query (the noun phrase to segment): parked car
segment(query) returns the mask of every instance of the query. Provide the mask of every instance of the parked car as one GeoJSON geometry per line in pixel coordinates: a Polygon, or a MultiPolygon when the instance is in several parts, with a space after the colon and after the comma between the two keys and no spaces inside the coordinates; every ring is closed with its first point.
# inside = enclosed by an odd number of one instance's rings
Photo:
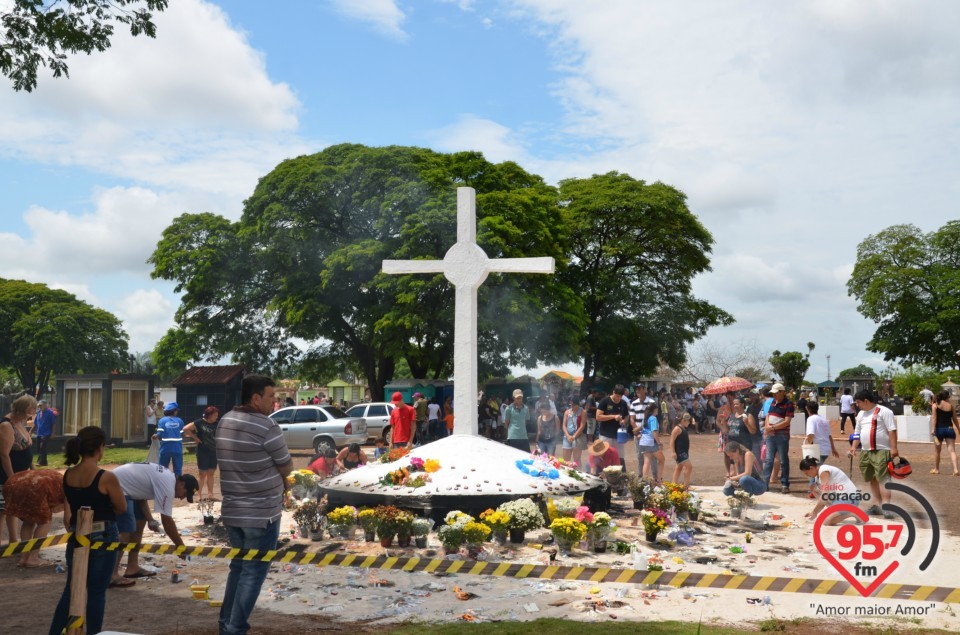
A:
{"type": "Polygon", "coordinates": [[[363,403],[353,406],[346,411],[347,415],[353,417],[363,417],[366,421],[368,438],[375,439],[381,436],[386,437],[388,446],[390,442],[390,426],[389,422],[391,413],[396,406],[392,403],[382,402],[374,402],[370,403],[363,403]]]}
{"type": "Polygon", "coordinates": [[[329,448],[338,449],[353,443],[365,443],[367,436],[367,426],[363,417],[351,417],[338,408],[330,405],[302,405],[282,408],[269,415],[280,426],[289,450],[313,449],[318,454],[329,448]]]}

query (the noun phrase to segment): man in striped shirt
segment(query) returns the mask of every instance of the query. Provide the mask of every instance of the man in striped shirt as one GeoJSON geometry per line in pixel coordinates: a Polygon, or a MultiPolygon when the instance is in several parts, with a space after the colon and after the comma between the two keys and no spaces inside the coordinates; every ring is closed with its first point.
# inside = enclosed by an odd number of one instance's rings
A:
{"type": "MultiPolygon", "coordinates": [[[[267,416],[272,410],[275,392],[273,379],[259,375],[248,375],[243,379],[241,397],[242,404],[223,417],[218,425],[217,442],[217,459],[221,471],[222,517],[232,547],[262,551],[277,549],[282,503],[287,477],[292,471],[292,460],[279,426],[267,416]]],[[[257,560],[232,559],[230,563],[224,598],[219,620],[219,635],[243,635],[250,630],[249,619],[271,563],[257,560]]]]}

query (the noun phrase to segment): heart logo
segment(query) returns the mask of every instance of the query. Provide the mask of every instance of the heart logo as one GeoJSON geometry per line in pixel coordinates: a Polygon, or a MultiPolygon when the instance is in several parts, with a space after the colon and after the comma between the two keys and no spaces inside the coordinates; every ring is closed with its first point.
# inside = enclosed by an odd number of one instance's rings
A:
{"type": "Polygon", "coordinates": [[[849,504],[836,504],[822,511],[815,522],[813,533],[814,544],[821,555],[864,597],[868,597],[899,567],[899,561],[891,562],[881,573],[877,574],[873,582],[866,586],[837,559],[824,545],[821,536],[821,530],[827,518],[835,512],[847,512],[858,518],[866,524],[869,520],[869,516],[857,506],[849,504]]]}

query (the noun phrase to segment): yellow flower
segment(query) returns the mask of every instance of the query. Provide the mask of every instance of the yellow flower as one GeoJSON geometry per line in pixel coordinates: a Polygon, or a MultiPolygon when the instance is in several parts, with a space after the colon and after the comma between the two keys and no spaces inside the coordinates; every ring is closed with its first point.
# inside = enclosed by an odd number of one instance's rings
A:
{"type": "Polygon", "coordinates": [[[436,459],[426,459],[424,465],[424,469],[427,473],[431,473],[435,472],[440,469],[440,462],[436,459]]]}

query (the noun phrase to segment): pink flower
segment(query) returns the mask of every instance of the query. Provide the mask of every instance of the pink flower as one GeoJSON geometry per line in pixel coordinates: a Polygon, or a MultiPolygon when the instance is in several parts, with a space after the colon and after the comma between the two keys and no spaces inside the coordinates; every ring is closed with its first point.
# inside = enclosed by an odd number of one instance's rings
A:
{"type": "Polygon", "coordinates": [[[593,514],[589,510],[588,506],[579,506],[575,514],[575,520],[587,524],[592,524],[593,520],[593,514]]]}

